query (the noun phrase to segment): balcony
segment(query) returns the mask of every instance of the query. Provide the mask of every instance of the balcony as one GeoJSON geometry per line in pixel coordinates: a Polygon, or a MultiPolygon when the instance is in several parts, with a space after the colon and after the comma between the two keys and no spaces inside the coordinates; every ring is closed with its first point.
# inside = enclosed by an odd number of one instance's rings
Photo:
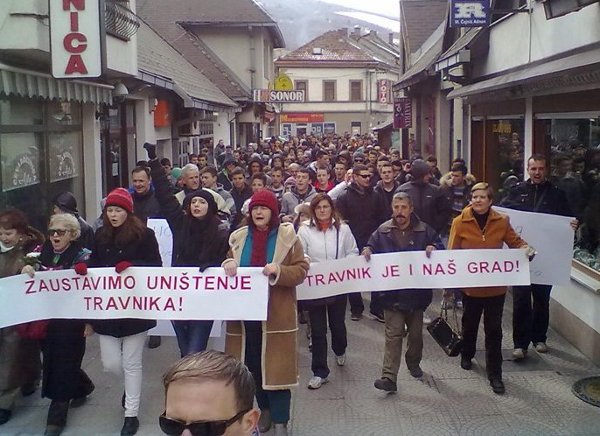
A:
{"type": "Polygon", "coordinates": [[[132,36],[136,33],[140,25],[139,21],[135,13],[128,8],[129,4],[129,0],[106,0],[105,7],[105,23],[107,35],[108,34],[124,41],[129,41],[132,36]]]}

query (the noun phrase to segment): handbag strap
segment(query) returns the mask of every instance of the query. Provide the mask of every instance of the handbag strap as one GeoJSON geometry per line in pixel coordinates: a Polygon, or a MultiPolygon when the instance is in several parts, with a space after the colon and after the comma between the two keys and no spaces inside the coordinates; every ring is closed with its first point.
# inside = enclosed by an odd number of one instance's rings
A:
{"type": "MultiPolygon", "coordinates": [[[[456,305],[454,304],[452,308],[453,316],[456,328],[456,330],[460,332],[461,331],[459,322],[458,321],[458,317],[456,309],[456,305]]],[[[447,321],[445,322],[449,322],[448,312],[448,308],[442,305],[440,313],[440,317],[441,317],[447,321]]]]}

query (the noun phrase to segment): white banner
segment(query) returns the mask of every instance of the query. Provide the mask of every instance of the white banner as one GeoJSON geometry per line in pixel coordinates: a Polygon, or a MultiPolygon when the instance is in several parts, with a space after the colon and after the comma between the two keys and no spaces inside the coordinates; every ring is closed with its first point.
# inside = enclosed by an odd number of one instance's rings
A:
{"type": "Polygon", "coordinates": [[[115,273],[114,268],[89,268],[87,276],[78,276],[73,270],[53,271],[37,273],[33,279],[24,274],[0,279],[0,328],[34,320],[56,318],[89,319],[107,319],[130,318],[178,320],[265,320],[267,314],[268,292],[268,278],[262,274],[262,268],[241,268],[235,277],[225,276],[223,268],[210,268],[201,273],[195,268],[175,268],[133,267],[120,274],[115,273]]]}
{"type": "Polygon", "coordinates": [[[171,230],[166,219],[158,218],[149,218],[147,221],[147,227],[154,231],[159,247],[163,267],[170,267],[172,261],[173,239],[171,230]]]}
{"type": "Polygon", "coordinates": [[[571,263],[573,255],[574,232],[569,223],[575,218],[548,214],[520,211],[498,207],[493,207],[498,211],[509,216],[512,227],[527,243],[534,247],[537,253],[530,266],[531,282],[539,284],[564,285],[570,282],[571,263]]]}
{"type": "Polygon", "coordinates": [[[480,250],[443,250],[433,251],[431,258],[427,258],[424,251],[411,251],[371,255],[371,261],[367,262],[363,256],[354,256],[326,262],[312,263],[306,279],[297,289],[297,300],[314,299],[361,291],[382,291],[412,288],[452,288],[521,285],[529,285],[529,263],[524,250],[518,249],[482,249],[480,250]]]}

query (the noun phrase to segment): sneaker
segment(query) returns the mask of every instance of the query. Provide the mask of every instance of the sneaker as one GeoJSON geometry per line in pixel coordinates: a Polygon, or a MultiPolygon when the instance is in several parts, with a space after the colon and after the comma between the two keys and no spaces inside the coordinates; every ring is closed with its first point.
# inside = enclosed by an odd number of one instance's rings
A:
{"type": "Polygon", "coordinates": [[[512,353],[512,358],[513,356],[514,361],[520,361],[526,358],[527,352],[528,351],[522,348],[515,348],[512,353]]]}
{"type": "Polygon", "coordinates": [[[367,316],[371,319],[374,320],[375,320],[381,323],[385,323],[385,321],[383,313],[379,313],[369,312],[367,316]]]}
{"type": "Polygon", "coordinates": [[[362,313],[352,313],[350,319],[353,321],[359,321],[361,320],[363,316],[362,313]]]}
{"type": "Polygon", "coordinates": [[[418,366],[417,366],[413,368],[409,368],[410,375],[415,378],[419,378],[423,377],[423,373],[422,369],[418,366]]]}
{"type": "Polygon", "coordinates": [[[313,347],[312,338],[309,338],[308,349],[310,351],[312,351],[313,347]]]}
{"type": "Polygon", "coordinates": [[[457,300],[455,303],[455,307],[458,309],[462,310],[463,308],[463,301],[461,300],[457,300]]]}
{"type": "Polygon", "coordinates": [[[343,354],[338,356],[336,354],[335,358],[336,364],[339,366],[344,366],[346,362],[346,356],[347,355],[343,354]]]}
{"type": "Polygon", "coordinates": [[[136,434],[139,428],[139,421],[137,417],[125,417],[123,426],[121,432],[121,436],[132,436],[136,434]]]}
{"type": "Polygon", "coordinates": [[[461,356],[461,360],[460,365],[462,369],[467,370],[471,370],[472,368],[472,359],[468,358],[464,356],[461,356]]]}
{"type": "Polygon", "coordinates": [[[317,376],[313,376],[308,383],[308,389],[315,390],[320,388],[321,386],[329,381],[327,377],[323,378],[317,376]]]}
{"type": "Polygon", "coordinates": [[[423,323],[424,325],[428,325],[431,324],[432,320],[428,315],[424,314],[423,315],[423,323]]]}
{"type": "Polygon", "coordinates": [[[504,384],[502,380],[498,378],[492,378],[494,379],[490,379],[490,386],[491,386],[494,393],[499,394],[504,394],[505,392],[505,388],[504,384]]]}
{"type": "Polygon", "coordinates": [[[382,378],[375,380],[374,384],[375,388],[388,392],[397,392],[397,384],[391,380],[385,377],[382,377],[382,378]]]}
{"type": "Polygon", "coordinates": [[[543,342],[538,342],[534,344],[536,351],[539,353],[546,353],[548,352],[548,348],[546,344],[543,342]]]}
{"type": "Polygon", "coordinates": [[[288,434],[287,424],[279,423],[275,423],[274,426],[274,435],[277,436],[288,436],[289,432],[288,434]]]}

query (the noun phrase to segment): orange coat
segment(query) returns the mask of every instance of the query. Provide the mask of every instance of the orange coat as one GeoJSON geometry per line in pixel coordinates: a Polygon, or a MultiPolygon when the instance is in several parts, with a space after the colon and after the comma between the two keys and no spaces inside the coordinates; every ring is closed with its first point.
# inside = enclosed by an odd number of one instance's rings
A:
{"type": "MultiPolygon", "coordinates": [[[[513,229],[509,221],[509,217],[496,211],[491,207],[487,222],[483,230],[479,226],[473,214],[472,206],[469,205],[463,209],[462,213],[453,220],[448,243],[448,249],[500,249],[505,242],[510,248],[518,248],[528,245],[513,229]]],[[[472,297],[490,297],[502,295],[506,293],[507,288],[503,286],[498,287],[482,287],[462,289],[465,294],[472,297]]]]}

